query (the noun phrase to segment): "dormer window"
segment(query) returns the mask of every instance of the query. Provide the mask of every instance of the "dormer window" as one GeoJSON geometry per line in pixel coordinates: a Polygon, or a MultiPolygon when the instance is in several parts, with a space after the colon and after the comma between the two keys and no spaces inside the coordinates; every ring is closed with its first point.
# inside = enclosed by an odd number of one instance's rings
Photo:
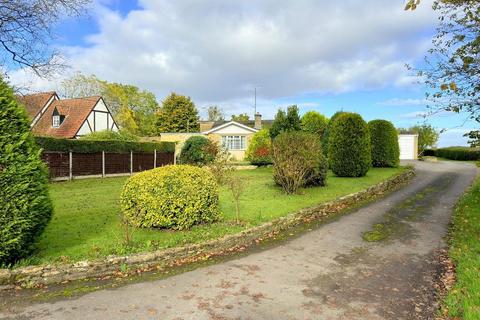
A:
{"type": "Polygon", "coordinates": [[[58,128],[60,125],[60,115],[54,115],[52,121],[52,125],[54,128],[58,128]]]}

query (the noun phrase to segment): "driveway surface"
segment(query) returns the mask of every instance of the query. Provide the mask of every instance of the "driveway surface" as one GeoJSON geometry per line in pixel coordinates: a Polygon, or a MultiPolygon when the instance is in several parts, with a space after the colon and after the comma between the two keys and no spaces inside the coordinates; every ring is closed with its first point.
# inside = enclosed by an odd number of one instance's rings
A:
{"type": "Polygon", "coordinates": [[[434,251],[445,246],[444,237],[454,204],[476,176],[477,170],[472,164],[456,162],[422,163],[416,161],[417,175],[410,185],[380,200],[271,249],[160,280],[134,284],[111,290],[100,290],[76,298],[12,308],[6,313],[0,314],[0,318],[15,319],[274,319],[433,319],[435,311],[435,292],[432,283],[439,272],[434,251]],[[370,242],[363,239],[364,232],[376,241],[370,242]]]}

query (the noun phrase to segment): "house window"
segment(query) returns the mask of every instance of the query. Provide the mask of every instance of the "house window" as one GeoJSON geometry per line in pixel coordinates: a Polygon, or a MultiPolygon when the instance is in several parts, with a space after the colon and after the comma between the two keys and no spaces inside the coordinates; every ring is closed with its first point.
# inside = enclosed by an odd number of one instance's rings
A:
{"type": "Polygon", "coordinates": [[[60,126],[60,116],[58,115],[54,115],[53,118],[53,127],[56,128],[60,126]]]}
{"type": "Polygon", "coordinates": [[[229,150],[245,150],[245,136],[223,136],[222,139],[222,144],[229,150]]]}

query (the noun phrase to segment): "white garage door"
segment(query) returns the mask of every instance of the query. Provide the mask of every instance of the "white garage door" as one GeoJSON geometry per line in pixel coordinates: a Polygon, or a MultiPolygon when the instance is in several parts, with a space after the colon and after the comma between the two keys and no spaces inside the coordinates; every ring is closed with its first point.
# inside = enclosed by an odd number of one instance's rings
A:
{"type": "Polygon", "coordinates": [[[417,136],[415,135],[399,135],[400,158],[402,160],[411,160],[416,159],[416,142],[417,136]]]}

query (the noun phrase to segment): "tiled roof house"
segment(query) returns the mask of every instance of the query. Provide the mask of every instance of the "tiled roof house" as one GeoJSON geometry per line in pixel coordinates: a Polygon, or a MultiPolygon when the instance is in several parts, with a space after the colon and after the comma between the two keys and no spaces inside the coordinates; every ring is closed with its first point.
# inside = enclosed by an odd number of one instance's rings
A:
{"type": "Polygon", "coordinates": [[[33,94],[18,97],[19,102],[24,105],[31,122],[31,129],[34,134],[38,136],[46,136],[71,139],[79,137],[89,133],[104,130],[109,130],[118,131],[118,126],[112,116],[102,97],[98,96],[72,99],[60,99],[55,92],[46,92],[44,93],[33,94]]]}

